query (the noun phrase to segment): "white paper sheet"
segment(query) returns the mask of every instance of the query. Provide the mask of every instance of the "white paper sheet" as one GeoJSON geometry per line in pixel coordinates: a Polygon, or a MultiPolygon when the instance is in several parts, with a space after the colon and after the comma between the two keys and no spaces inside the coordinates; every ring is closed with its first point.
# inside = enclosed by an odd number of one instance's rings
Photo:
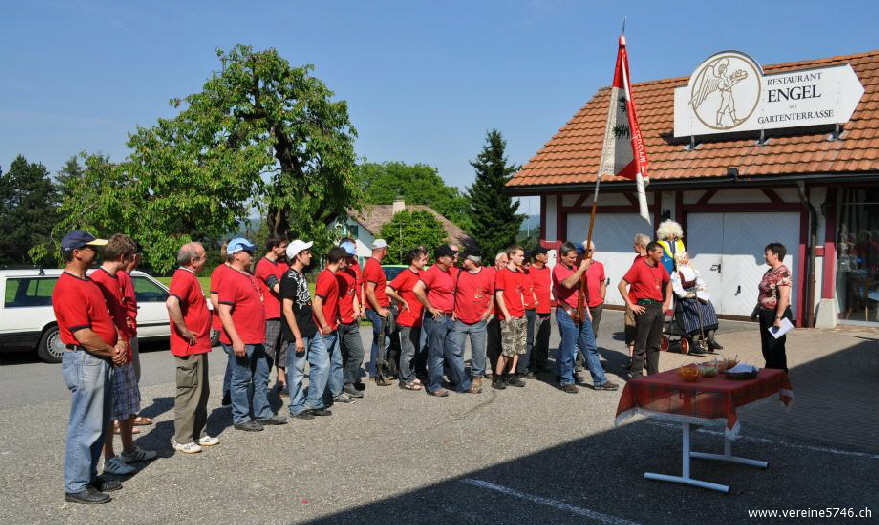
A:
{"type": "Polygon", "coordinates": [[[768,329],[769,333],[775,338],[778,338],[784,335],[794,328],[794,326],[788,318],[782,318],[780,321],[780,327],[770,326],[768,329]]]}

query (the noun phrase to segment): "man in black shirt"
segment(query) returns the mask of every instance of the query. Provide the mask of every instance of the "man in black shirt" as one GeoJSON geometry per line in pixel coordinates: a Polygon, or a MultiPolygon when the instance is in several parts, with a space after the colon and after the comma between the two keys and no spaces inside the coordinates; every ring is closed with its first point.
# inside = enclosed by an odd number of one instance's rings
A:
{"type": "Polygon", "coordinates": [[[288,245],[286,253],[291,264],[290,268],[282,277],[280,283],[280,294],[283,321],[282,326],[288,344],[286,372],[290,398],[289,409],[292,417],[300,419],[312,419],[316,416],[327,416],[332,414],[325,406],[322,397],[329,375],[329,357],[314,320],[311,297],[307,281],[302,271],[311,263],[311,242],[304,242],[297,239],[288,245]],[[306,360],[309,365],[309,389],[306,397],[302,384],[306,360]]]}

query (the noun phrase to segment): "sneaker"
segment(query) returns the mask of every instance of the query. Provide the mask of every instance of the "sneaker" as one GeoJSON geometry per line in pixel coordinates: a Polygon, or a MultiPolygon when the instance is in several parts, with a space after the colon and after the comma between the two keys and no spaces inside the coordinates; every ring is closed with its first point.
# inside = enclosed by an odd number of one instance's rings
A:
{"type": "Polygon", "coordinates": [[[99,475],[100,476],[96,476],[95,481],[88,485],[98,492],[109,492],[119,490],[123,488],[123,486],[121,482],[113,480],[108,480],[99,475]]]}
{"type": "Polygon", "coordinates": [[[495,376],[492,381],[492,386],[494,389],[501,390],[506,388],[506,383],[503,379],[503,378],[499,376],[495,376]]]}
{"type": "Polygon", "coordinates": [[[107,474],[123,476],[129,475],[134,473],[138,470],[136,468],[127,464],[121,460],[119,456],[115,456],[104,462],[104,473],[107,474]]]}
{"type": "Polygon", "coordinates": [[[362,391],[358,390],[355,384],[345,384],[342,391],[350,397],[355,399],[359,399],[365,397],[362,391]]]}
{"type": "Polygon", "coordinates": [[[101,504],[109,502],[111,499],[109,495],[95,489],[88,484],[85,489],[75,493],[65,493],[65,501],[70,502],[84,504],[101,504]]]}
{"type": "Polygon", "coordinates": [[[594,387],[595,390],[615,391],[618,390],[619,386],[618,384],[609,380],[607,380],[601,384],[594,387]]]}
{"type": "Polygon", "coordinates": [[[221,407],[228,407],[232,405],[232,401],[231,396],[230,394],[225,394],[222,398],[221,403],[221,407]]]}
{"type": "Polygon", "coordinates": [[[571,394],[576,394],[579,392],[579,388],[574,384],[567,384],[559,387],[563,392],[571,394]]]}
{"type": "Polygon", "coordinates": [[[433,396],[434,397],[445,397],[449,396],[449,392],[447,389],[443,388],[439,388],[433,391],[428,391],[429,395],[433,396]]]}
{"type": "Polygon", "coordinates": [[[250,420],[240,423],[235,423],[234,428],[238,430],[250,432],[261,431],[263,430],[263,425],[256,421],[250,420]]]}
{"type": "Polygon", "coordinates": [[[709,355],[709,354],[698,347],[694,346],[692,346],[689,350],[688,355],[692,356],[696,356],[700,357],[709,355]]]}
{"type": "Polygon", "coordinates": [[[270,418],[264,419],[257,419],[258,423],[262,425],[282,425],[287,423],[287,420],[284,416],[275,415],[270,418]]]}
{"type": "Polygon", "coordinates": [[[289,389],[285,384],[283,387],[279,388],[279,397],[289,398],[289,389]]]}
{"type": "Polygon", "coordinates": [[[315,415],[309,410],[305,410],[291,417],[302,420],[311,420],[315,418],[315,415]]]}
{"type": "Polygon", "coordinates": [[[519,387],[524,387],[526,383],[524,380],[515,375],[511,375],[513,376],[509,376],[507,380],[507,384],[512,386],[519,387]]]}
{"type": "Polygon", "coordinates": [[[321,409],[310,409],[309,412],[314,416],[331,416],[332,412],[328,409],[324,408],[319,408],[321,409]]]}
{"type": "Polygon", "coordinates": [[[179,451],[188,454],[194,454],[202,452],[202,447],[194,442],[191,442],[183,444],[178,443],[172,440],[172,447],[175,451],[179,451]]]}
{"type": "Polygon", "coordinates": [[[219,444],[220,440],[216,437],[205,435],[198,440],[198,445],[203,446],[213,446],[219,444]]]}
{"type": "Polygon", "coordinates": [[[333,400],[334,403],[354,403],[355,401],[353,398],[344,393],[334,397],[333,400]]]}
{"type": "Polygon", "coordinates": [[[359,391],[363,391],[366,389],[366,385],[362,381],[358,381],[353,384],[355,389],[359,391]]]}
{"type": "Polygon", "coordinates": [[[130,452],[123,452],[118,456],[123,462],[128,463],[155,460],[158,456],[155,451],[145,450],[137,448],[130,452]]]}
{"type": "Polygon", "coordinates": [[[519,374],[521,377],[529,379],[535,379],[536,375],[534,371],[530,370],[522,374],[519,374]]]}

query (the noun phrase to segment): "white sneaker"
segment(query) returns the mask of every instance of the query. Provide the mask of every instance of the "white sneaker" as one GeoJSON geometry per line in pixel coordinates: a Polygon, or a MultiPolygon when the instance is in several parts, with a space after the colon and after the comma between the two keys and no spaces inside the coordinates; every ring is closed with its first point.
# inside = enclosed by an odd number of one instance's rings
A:
{"type": "Polygon", "coordinates": [[[193,454],[201,452],[202,448],[197,444],[193,442],[182,444],[176,442],[172,440],[172,446],[174,450],[182,452],[188,454],[193,454]]]}
{"type": "Polygon", "coordinates": [[[104,462],[104,473],[114,475],[118,475],[123,476],[131,474],[138,470],[134,467],[128,465],[117,455],[104,462]]]}
{"type": "Polygon", "coordinates": [[[208,436],[210,435],[205,435],[199,439],[198,444],[202,446],[213,446],[219,444],[220,440],[216,437],[208,436]]]}

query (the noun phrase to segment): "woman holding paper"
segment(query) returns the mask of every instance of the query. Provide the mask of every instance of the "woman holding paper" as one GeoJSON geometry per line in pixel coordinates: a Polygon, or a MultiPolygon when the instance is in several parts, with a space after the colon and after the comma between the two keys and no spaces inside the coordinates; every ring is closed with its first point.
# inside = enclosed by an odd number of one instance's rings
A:
{"type": "Polygon", "coordinates": [[[792,326],[792,313],[790,307],[790,297],[792,282],[792,276],[790,271],[782,262],[787,250],[781,243],[773,243],[766,246],[764,253],[765,261],[771,267],[764,275],[758,287],[758,302],[753,315],[759,319],[760,332],[763,355],[766,361],[765,367],[788,371],[785,351],[786,333],[792,326]]]}

